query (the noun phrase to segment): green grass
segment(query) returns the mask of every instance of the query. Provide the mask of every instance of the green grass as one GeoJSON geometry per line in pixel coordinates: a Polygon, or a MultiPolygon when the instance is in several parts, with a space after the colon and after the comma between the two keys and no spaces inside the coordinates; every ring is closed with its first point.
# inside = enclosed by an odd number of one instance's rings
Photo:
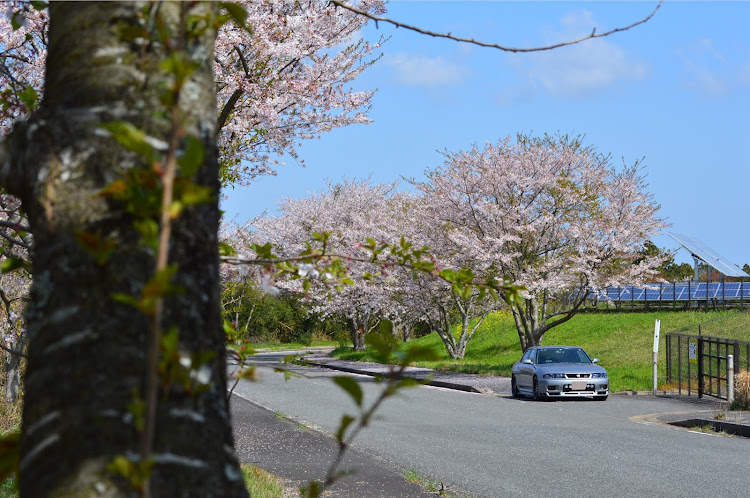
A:
{"type": "Polygon", "coordinates": [[[14,477],[11,477],[0,483],[0,498],[18,498],[18,493],[16,489],[14,477]]]}
{"type": "MultiPolygon", "coordinates": [[[[242,463],[241,468],[246,486],[251,496],[255,498],[283,498],[285,496],[285,488],[282,480],[275,476],[257,467],[242,463]]],[[[13,478],[9,478],[0,484],[0,498],[17,498],[18,496],[13,478]]]]}
{"type": "Polygon", "coordinates": [[[726,432],[722,431],[718,431],[710,424],[706,424],[701,426],[696,426],[689,428],[689,430],[706,434],[729,437],[731,435],[726,432]]]}
{"type": "MultiPolygon", "coordinates": [[[[544,345],[575,345],[583,347],[591,356],[599,358],[600,364],[608,370],[612,392],[631,390],[652,390],[652,356],[654,325],[656,319],[661,320],[659,358],[660,379],[664,379],[666,351],[665,338],[667,332],[681,330],[685,333],[697,334],[697,329],[683,330],[703,322],[702,334],[750,341],[750,313],[735,311],[701,312],[695,311],[662,311],[658,312],[599,312],[578,314],[569,321],[549,331],[542,340],[544,345]]],[[[487,375],[510,376],[512,364],[521,357],[520,342],[511,316],[505,313],[497,313],[487,317],[468,345],[466,357],[461,360],[450,359],[439,336],[434,333],[411,342],[432,348],[440,357],[439,361],[421,362],[414,365],[433,369],[487,375]]],[[[355,353],[348,349],[338,349],[334,353],[337,357],[349,360],[372,361],[372,357],[367,353],[355,353]]]]}
{"type": "Polygon", "coordinates": [[[283,498],[285,495],[285,488],[282,480],[275,476],[257,467],[247,464],[242,464],[241,467],[245,483],[250,495],[255,498],[283,498]]]}
{"type": "Polygon", "coordinates": [[[416,469],[410,469],[402,473],[406,481],[413,484],[417,484],[421,486],[430,492],[438,492],[441,484],[437,481],[431,480],[421,475],[416,469]]]}

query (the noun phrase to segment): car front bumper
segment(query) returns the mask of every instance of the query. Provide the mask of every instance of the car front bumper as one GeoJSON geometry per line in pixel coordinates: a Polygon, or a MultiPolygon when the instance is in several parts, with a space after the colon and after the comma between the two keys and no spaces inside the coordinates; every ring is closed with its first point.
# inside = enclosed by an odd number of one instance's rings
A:
{"type": "Polygon", "coordinates": [[[595,378],[576,380],[561,378],[551,378],[549,379],[539,379],[538,383],[539,394],[550,397],[587,397],[608,396],[609,392],[609,378],[595,378]]]}

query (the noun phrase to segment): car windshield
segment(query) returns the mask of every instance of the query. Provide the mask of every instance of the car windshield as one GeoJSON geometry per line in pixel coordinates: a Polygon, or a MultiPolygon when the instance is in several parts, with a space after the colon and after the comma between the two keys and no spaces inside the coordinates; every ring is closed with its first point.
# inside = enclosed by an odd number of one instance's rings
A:
{"type": "Polygon", "coordinates": [[[555,349],[542,349],[537,352],[537,364],[571,363],[578,364],[590,364],[591,361],[586,353],[581,348],[559,348],[555,349]]]}

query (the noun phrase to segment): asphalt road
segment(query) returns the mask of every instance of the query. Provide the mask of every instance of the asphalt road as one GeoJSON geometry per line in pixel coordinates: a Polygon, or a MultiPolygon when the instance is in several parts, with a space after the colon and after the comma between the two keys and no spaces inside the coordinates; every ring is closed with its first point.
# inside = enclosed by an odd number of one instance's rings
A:
{"type": "MultiPolygon", "coordinates": [[[[502,396],[475,394],[430,387],[417,387],[385,403],[379,417],[358,439],[355,446],[403,469],[415,469],[423,475],[474,495],[491,497],[520,496],[665,496],[694,497],[705,496],[744,497],[750,495],[749,460],[750,441],[744,438],[704,434],[653,422],[652,414],[693,410],[695,406],[681,401],[643,396],[612,396],[605,402],[581,401],[535,402],[502,396]]],[[[257,383],[242,382],[234,391],[237,395],[274,411],[281,411],[294,420],[330,433],[334,432],[342,413],[356,413],[355,405],[329,378],[337,374],[323,369],[300,369],[306,376],[285,381],[282,375],[267,370],[257,383]]],[[[370,377],[357,377],[366,393],[366,399],[373,399],[379,387],[370,377]]],[[[264,359],[273,364],[278,358],[269,355],[264,359]]]]}

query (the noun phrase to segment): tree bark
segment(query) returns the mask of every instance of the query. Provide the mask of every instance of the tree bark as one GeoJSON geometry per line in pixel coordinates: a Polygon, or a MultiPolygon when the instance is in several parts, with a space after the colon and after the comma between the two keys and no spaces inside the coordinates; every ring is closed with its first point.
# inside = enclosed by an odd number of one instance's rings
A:
{"type": "Polygon", "coordinates": [[[365,351],[366,347],[364,339],[367,329],[367,325],[366,320],[361,320],[356,317],[350,317],[348,321],[350,329],[350,337],[352,341],[354,351],[365,351]]]}
{"type": "Polygon", "coordinates": [[[10,349],[16,353],[4,351],[5,392],[4,395],[5,402],[12,403],[16,401],[21,391],[21,370],[24,357],[20,353],[24,353],[26,348],[27,340],[25,331],[21,331],[15,341],[10,345],[10,349]]]}
{"type": "MultiPolygon", "coordinates": [[[[168,57],[163,43],[145,43],[143,39],[124,36],[134,30],[153,29],[148,14],[158,8],[170,29],[177,30],[179,4],[51,2],[46,82],[42,106],[28,122],[17,125],[0,160],[0,181],[22,200],[35,237],[32,259],[34,279],[26,315],[29,340],[19,479],[21,496],[134,496],[134,485],[106,469],[118,454],[137,462],[140,440],[132,401],[144,397],[148,318],[135,309],[112,299],[114,292],[137,296],[152,276],[156,258],[133,226],[134,216],[124,206],[99,195],[104,187],[134,171],[152,167],[101,131],[102,122],[128,121],[157,141],[168,142],[170,125],[159,113],[168,113],[161,99],[163,87],[171,82],[159,65],[168,57]],[[107,261],[98,261],[79,241],[83,233],[116,243],[107,261]]],[[[225,352],[220,313],[217,234],[219,219],[215,89],[211,65],[215,33],[210,27],[199,39],[188,40],[187,52],[202,65],[191,77],[181,102],[186,133],[202,140],[206,156],[193,182],[211,189],[215,201],[186,209],[173,224],[169,263],[180,266],[174,281],[185,290],[165,301],[162,329],[177,326],[180,350],[185,353],[212,352],[208,390],[192,394],[175,384],[165,386],[159,396],[150,491],[152,496],[246,496],[234,449],[226,393],[225,352]]],[[[216,7],[206,4],[193,7],[205,14],[216,7]]]]}

